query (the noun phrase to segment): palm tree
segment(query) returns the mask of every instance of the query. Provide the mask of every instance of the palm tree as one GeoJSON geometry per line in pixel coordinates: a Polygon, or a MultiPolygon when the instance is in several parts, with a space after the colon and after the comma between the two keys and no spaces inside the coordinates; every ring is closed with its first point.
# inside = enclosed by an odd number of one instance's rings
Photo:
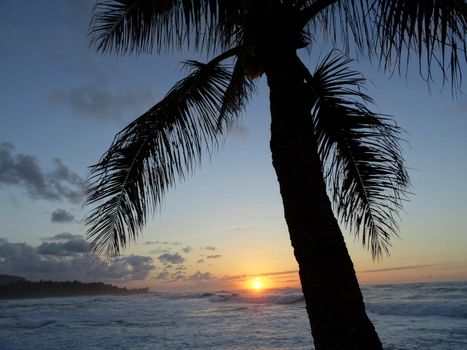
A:
{"type": "Polygon", "coordinates": [[[418,55],[421,69],[425,69],[430,79],[432,66],[439,66],[444,79],[451,75],[454,91],[460,80],[460,63],[465,57],[466,5],[462,0],[363,0],[359,1],[317,0],[116,0],[98,2],[94,10],[89,33],[92,42],[100,52],[117,54],[189,49],[207,53],[214,58],[206,63],[192,61],[184,62],[192,72],[171,89],[163,99],[117,134],[112,145],[97,164],[92,166],[86,203],[94,207],[87,217],[88,233],[95,251],[116,254],[137,237],[151,212],[159,205],[166,190],[192,173],[204,154],[212,152],[252,96],[256,77],[265,74],[270,91],[271,131],[270,149],[283,201],[284,213],[296,259],[316,349],[383,349],[377,334],[367,316],[355,272],[336,217],[362,240],[376,259],[388,253],[391,238],[398,233],[397,214],[406,196],[409,182],[399,146],[400,129],[387,117],[369,110],[371,99],[361,92],[364,78],[350,69],[344,56],[329,54],[312,74],[297,54],[299,49],[308,47],[310,51],[323,40],[347,46],[351,41],[361,57],[379,57],[380,63],[390,71],[400,69],[414,52],[418,55]]]}

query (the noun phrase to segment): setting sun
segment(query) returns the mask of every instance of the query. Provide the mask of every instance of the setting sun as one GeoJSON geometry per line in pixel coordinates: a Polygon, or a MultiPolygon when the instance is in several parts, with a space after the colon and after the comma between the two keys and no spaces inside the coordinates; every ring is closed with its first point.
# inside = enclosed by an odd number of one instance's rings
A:
{"type": "Polygon", "coordinates": [[[263,285],[261,281],[257,278],[252,281],[252,288],[257,291],[262,289],[263,287],[263,285]]]}

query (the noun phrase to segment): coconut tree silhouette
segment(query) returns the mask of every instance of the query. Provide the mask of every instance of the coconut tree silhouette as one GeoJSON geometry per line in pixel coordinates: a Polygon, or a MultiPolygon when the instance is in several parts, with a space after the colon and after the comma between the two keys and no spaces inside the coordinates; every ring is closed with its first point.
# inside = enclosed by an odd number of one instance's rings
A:
{"type": "Polygon", "coordinates": [[[316,349],[382,349],[379,338],[367,316],[356,276],[336,217],[359,237],[376,259],[387,253],[391,238],[398,233],[397,214],[406,195],[409,181],[399,147],[400,130],[388,117],[370,111],[371,98],[360,91],[364,81],[361,75],[348,68],[349,61],[341,55],[328,55],[312,74],[298,56],[298,50],[326,40],[345,47],[351,43],[362,57],[378,57],[381,64],[389,71],[398,70],[415,53],[430,80],[432,66],[439,67],[445,80],[449,75],[455,89],[460,83],[460,63],[465,57],[466,5],[462,0],[363,0],[359,1],[315,0],[120,0],[97,2],[88,33],[98,52],[121,54],[125,53],[160,52],[164,50],[196,50],[210,54],[214,58],[206,63],[186,61],[190,74],[174,86],[163,99],[117,134],[111,147],[91,170],[87,204],[93,207],[86,219],[93,248],[100,253],[117,254],[137,237],[151,212],[160,204],[166,190],[192,173],[204,154],[212,152],[253,94],[255,77],[265,74],[270,92],[271,132],[270,149],[283,201],[284,213],[296,259],[316,349]]]}

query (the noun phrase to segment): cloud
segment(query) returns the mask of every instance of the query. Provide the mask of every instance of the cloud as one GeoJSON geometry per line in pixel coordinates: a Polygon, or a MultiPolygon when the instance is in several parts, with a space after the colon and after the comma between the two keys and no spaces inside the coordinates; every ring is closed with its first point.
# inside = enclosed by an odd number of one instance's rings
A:
{"type": "Polygon", "coordinates": [[[250,131],[245,127],[241,125],[234,125],[230,131],[231,136],[237,139],[246,139],[250,135],[250,131]]]}
{"type": "Polygon", "coordinates": [[[52,242],[44,242],[37,247],[37,253],[41,255],[56,256],[73,256],[82,253],[88,253],[90,249],[90,244],[81,236],[76,235],[71,235],[64,233],[52,237],[52,242]]]}
{"type": "Polygon", "coordinates": [[[214,275],[208,272],[202,273],[199,271],[198,271],[192,275],[187,277],[188,280],[197,282],[200,281],[205,281],[214,279],[215,277],[214,275]]]}
{"type": "MultiPolygon", "coordinates": [[[[147,246],[151,246],[155,245],[160,247],[156,247],[149,252],[150,254],[154,254],[171,253],[172,247],[173,246],[178,246],[183,244],[182,242],[176,241],[147,241],[143,244],[147,246]]],[[[191,249],[191,247],[187,247],[183,249],[182,250],[182,251],[187,252],[191,249]]]]}
{"type": "Polygon", "coordinates": [[[435,265],[431,264],[427,264],[429,265],[411,265],[395,267],[385,268],[375,269],[360,271],[363,273],[386,272],[389,271],[391,271],[408,270],[424,268],[428,267],[432,267],[435,265]]]}
{"type": "Polygon", "coordinates": [[[14,154],[14,146],[9,143],[0,143],[0,185],[14,185],[23,187],[31,198],[55,201],[67,201],[71,203],[76,204],[80,202],[83,196],[85,188],[84,181],[79,175],[73,172],[67,167],[63,163],[60,159],[53,159],[54,168],[51,172],[47,172],[42,169],[36,157],[31,155],[23,154],[14,154]]]}
{"type": "Polygon", "coordinates": [[[53,241],[71,239],[79,237],[83,237],[82,236],[76,235],[70,234],[72,233],[62,232],[64,233],[57,234],[51,237],[48,237],[41,240],[46,241],[53,241]]]}
{"type": "Polygon", "coordinates": [[[149,254],[154,255],[164,253],[170,253],[170,251],[171,250],[162,248],[158,247],[160,248],[154,249],[149,251],[149,254]]]}
{"type": "Polygon", "coordinates": [[[204,262],[205,260],[202,258],[199,259],[195,262],[199,264],[204,262]]]}
{"type": "Polygon", "coordinates": [[[249,226],[241,226],[233,228],[232,231],[236,231],[240,232],[243,231],[247,231],[257,228],[257,226],[247,225],[249,226]]]}
{"type": "Polygon", "coordinates": [[[58,89],[52,92],[49,96],[49,101],[53,104],[67,106],[73,116],[81,118],[103,120],[101,121],[119,120],[123,117],[132,117],[143,112],[142,108],[148,108],[154,100],[154,93],[148,89],[137,88],[124,91],[113,91],[107,87],[94,85],[83,85],[66,89],[58,89]]]}
{"type": "Polygon", "coordinates": [[[185,253],[190,253],[193,249],[192,247],[188,246],[184,248],[181,250],[185,253]]]}
{"type": "Polygon", "coordinates": [[[205,248],[206,250],[210,250],[213,251],[217,249],[213,246],[206,246],[205,248]]]}
{"type": "Polygon", "coordinates": [[[268,272],[257,274],[249,274],[224,276],[223,279],[228,280],[243,280],[247,278],[256,277],[265,277],[278,276],[293,275],[297,275],[299,271],[295,270],[288,270],[286,271],[278,271],[268,272]]]}
{"type": "Polygon", "coordinates": [[[205,258],[210,259],[217,259],[223,256],[219,254],[215,254],[217,255],[209,255],[205,258]]]}
{"type": "Polygon", "coordinates": [[[183,265],[178,265],[180,266],[175,267],[175,271],[184,271],[188,268],[187,267],[183,265]]]}
{"type": "Polygon", "coordinates": [[[300,281],[297,277],[296,279],[290,279],[280,280],[281,283],[298,283],[296,282],[300,283],[300,281]]]}
{"type": "Polygon", "coordinates": [[[182,270],[177,270],[173,272],[170,271],[170,267],[165,267],[159,274],[152,278],[155,278],[153,279],[161,280],[166,283],[171,283],[183,280],[187,280],[182,268],[182,270]]]}
{"type": "Polygon", "coordinates": [[[172,254],[168,253],[164,253],[158,257],[158,260],[162,262],[162,263],[171,264],[180,264],[184,262],[185,260],[184,256],[183,258],[179,253],[172,254]]]}
{"type": "Polygon", "coordinates": [[[146,256],[133,255],[129,255],[131,256],[124,257],[117,259],[117,263],[121,265],[122,270],[126,271],[131,272],[130,275],[132,280],[143,280],[147,278],[152,270],[156,267],[152,264],[154,260],[150,257],[146,256]]]}
{"type": "Polygon", "coordinates": [[[50,242],[43,242],[38,248],[25,243],[11,243],[5,239],[0,239],[0,274],[15,274],[33,280],[71,280],[90,281],[123,282],[133,280],[142,280],[148,277],[155,268],[152,257],[131,255],[117,258],[107,261],[85,252],[85,241],[79,236],[67,234],[60,234],[49,239],[50,242]]]}
{"type": "Polygon", "coordinates": [[[172,283],[180,281],[185,282],[193,283],[207,281],[212,280],[217,278],[209,272],[203,272],[197,271],[191,275],[185,275],[183,271],[187,268],[184,267],[174,272],[171,272],[165,269],[155,276],[154,279],[161,280],[167,283],[172,283]]]}
{"type": "Polygon", "coordinates": [[[170,279],[170,275],[168,271],[161,271],[159,274],[154,277],[154,279],[158,279],[165,280],[170,279]]]}
{"type": "Polygon", "coordinates": [[[182,245],[182,242],[176,241],[147,241],[143,244],[148,245],[174,245],[174,246],[178,245],[182,245]]]}
{"type": "Polygon", "coordinates": [[[54,223],[68,223],[73,221],[74,219],[74,215],[73,215],[67,211],[60,208],[51,213],[51,221],[54,223]]]}

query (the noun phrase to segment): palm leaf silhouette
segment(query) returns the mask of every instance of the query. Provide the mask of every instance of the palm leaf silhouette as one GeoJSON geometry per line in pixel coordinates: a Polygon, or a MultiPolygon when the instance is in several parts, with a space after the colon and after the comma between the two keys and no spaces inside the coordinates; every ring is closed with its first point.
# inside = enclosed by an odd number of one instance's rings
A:
{"type": "Polygon", "coordinates": [[[91,20],[89,34],[92,44],[101,52],[125,53],[130,52],[148,52],[183,48],[190,49],[190,44],[195,48],[205,48],[210,52],[215,52],[218,47],[223,50],[233,46],[232,41],[237,26],[233,19],[238,17],[243,11],[230,1],[200,1],[166,0],[161,1],[145,0],[125,0],[109,1],[105,0],[96,3],[91,20]]]}
{"type": "Polygon", "coordinates": [[[409,180],[399,146],[400,129],[388,118],[369,110],[365,105],[372,100],[361,91],[364,79],[360,74],[347,68],[350,61],[340,55],[336,56],[328,55],[319,66],[313,75],[308,78],[309,85],[315,98],[315,104],[312,112],[319,151],[327,176],[326,180],[331,191],[335,209],[342,222],[356,234],[361,234],[362,243],[370,250],[374,258],[380,258],[383,253],[389,254],[390,238],[398,232],[397,213],[402,207],[402,200],[406,197],[409,180]]]}
{"type": "Polygon", "coordinates": [[[90,186],[87,192],[87,203],[97,205],[85,220],[89,226],[88,235],[92,240],[92,247],[98,252],[105,252],[109,255],[118,254],[121,248],[126,247],[129,239],[134,239],[146,222],[147,216],[161,201],[166,190],[174,185],[178,178],[182,179],[194,170],[204,152],[210,152],[217,144],[227,124],[218,117],[221,113],[226,120],[239,113],[243,105],[240,101],[247,98],[252,89],[238,88],[226,96],[226,91],[231,85],[231,73],[224,67],[216,63],[203,64],[195,61],[189,61],[185,63],[193,70],[187,77],[176,84],[160,102],[117,134],[112,145],[97,164],[91,167],[90,186]]]}
{"type": "Polygon", "coordinates": [[[360,56],[377,56],[385,69],[394,72],[407,65],[414,54],[427,81],[431,78],[431,68],[439,66],[444,79],[452,78],[453,90],[459,88],[462,53],[465,59],[466,6],[463,0],[365,0],[355,1],[333,0],[159,0],[106,0],[97,2],[88,35],[99,52],[120,54],[185,49],[219,55],[208,64],[190,61],[191,74],[175,85],[165,98],[117,135],[111,148],[92,169],[87,204],[97,205],[86,220],[95,250],[116,254],[138,235],[150,212],[159,205],[166,190],[195,170],[203,154],[212,152],[247,101],[254,89],[251,79],[265,73],[270,92],[272,160],[280,186],[286,220],[317,348],[330,349],[382,349],[382,345],[366,313],[353,265],[334,214],[357,235],[376,259],[389,252],[390,238],[397,234],[397,214],[407,193],[409,182],[399,147],[401,130],[388,117],[371,111],[368,106],[373,101],[361,91],[365,79],[347,67],[348,61],[342,57],[329,55],[312,75],[296,55],[298,49],[317,44],[319,39],[330,39],[348,52],[353,45],[360,56]],[[223,59],[229,59],[233,67],[220,66],[223,59]]]}
{"type": "Polygon", "coordinates": [[[467,59],[467,50],[465,40],[465,36],[467,32],[467,7],[464,0],[372,0],[350,1],[324,1],[312,1],[306,14],[304,21],[309,20],[309,30],[312,31],[319,27],[327,38],[331,38],[335,44],[345,43],[343,48],[348,52],[352,39],[359,53],[370,56],[376,55],[384,67],[390,71],[399,70],[408,64],[413,53],[417,55],[421,73],[425,72],[427,82],[432,79],[431,75],[432,67],[437,66],[441,71],[444,80],[450,79],[454,90],[459,89],[462,77],[461,63],[467,59]],[[315,8],[322,11],[317,14],[315,8]]]}

